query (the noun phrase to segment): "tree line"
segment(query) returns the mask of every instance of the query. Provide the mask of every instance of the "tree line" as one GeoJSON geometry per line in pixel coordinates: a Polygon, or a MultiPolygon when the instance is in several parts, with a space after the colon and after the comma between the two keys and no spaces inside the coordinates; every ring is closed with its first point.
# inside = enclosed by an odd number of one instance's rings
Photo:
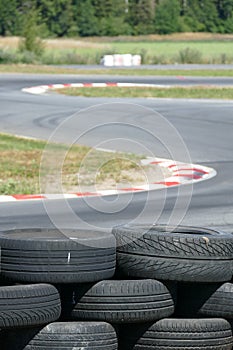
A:
{"type": "Polygon", "coordinates": [[[92,36],[144,35],[147,34],[168,34],[176,32],[201,32],[224,33],[233,33],[233,0],[0,0],[0,35],[4,36],[11,35],[21,35],[31,18],[35,19],[39,33],[43,37],[49,37],[79,36],[83,37],[92,36]]]}

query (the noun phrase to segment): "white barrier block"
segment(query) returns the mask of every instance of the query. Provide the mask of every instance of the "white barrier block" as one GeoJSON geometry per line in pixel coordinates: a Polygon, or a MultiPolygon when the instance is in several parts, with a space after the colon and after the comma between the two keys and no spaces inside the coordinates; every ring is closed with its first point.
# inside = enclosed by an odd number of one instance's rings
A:
{"type": "Polygon", "coordinates": [[[113,55],[114,59],[114,66],[123,66],[123,55],[119,54],[115,54],[113,55]]]}
{"type": "Polygon", "coordinates": [[[137,66],[141,65],[141,55],[133,55],[132,58],[132,64],[133,66],[137,66]]]}
{"type": "Polygon", "coordinates": [[[112,55],[105,55],[103,58],[103,65],[106,66],[114,66],[114,56],[112,55]]]}
{"type": "Polygon", "coordinates": [[[132,55],[130,54],[124,54],[123,56],[122,54],[123,62],[123,66],[131,66],[132,64],[132,55]]]}
{"type": "Polygon", "coordinates": [[[124,54],[116,54],[112,55],[104,55],[103,58],[101,58],[100,64],[102,64],[105,66],[137,66],[141,65],[141,57],[140,55],[124,54]]]}

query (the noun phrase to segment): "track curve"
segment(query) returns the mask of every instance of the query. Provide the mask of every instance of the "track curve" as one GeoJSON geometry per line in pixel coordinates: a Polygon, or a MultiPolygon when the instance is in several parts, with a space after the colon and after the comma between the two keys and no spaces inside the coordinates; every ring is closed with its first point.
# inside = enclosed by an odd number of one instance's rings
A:
{"type": "MultiPolygon", "coordinates": [[[[30,86],[56,83],[113,81],[112,77],[45,76],[25,75],[0,75],[0,99],[1,103],[0,118],[0,125],[1,131],[38,138],[49,139],[56,128],[63,124],[62,132],[57,132],[54,140],[68,143],[75,127],[83,138],[84,133],[83,143],[93,146],[103,141],[107,134],[109,138],[116,139],[122,137],[132,139],[132,132],[137,143],[142,143],[148,154],[152,153],[159,157],[165,157],[171,151],[152,138],[146,138],[146,134],[125,129],[125,123],[138,127],[142,124],[144,129],[156,134],[161,127],[160,136],[167,140],[166,130],[161,126],[165,121],[182,139],[192,162],[201,164],[214,168],[218,174],[215,178],[192,186],[184,186],[184,191],[176,188],[152,192],[149,196],[145,193],[137,193],[132,196],[126,194],[115,203],[113,198],[97,203],[95,199],[78,199],[65,201],[59,200],[53,200],[48,206],[41,202],[19,203],[9,203],[1,204],[0,215],[0,228],[50,226],[58,224],[64,227],[79,225],[83,227],[90,226],[109,229],[114,225],[135,220],[147,222],[158,221],[162,223],[171,220],[172,212],[182,224],[202,225],[221,228],[229,232],[233,232],[233,189],[232,176],[233,164],[232,143],[233,113],[233,101],[225,101],[154,99],[123,99],[94,99],[68,97],[52,94],[48,96],[35,96],[23,93],[21,89],[30,86]],[[87,110],[82,117],[76,118],[70,123],[66,124],[67,117],[96,104],[103,104],[104,108],[100,108],[95,114],[96,121],[93,125],[93,110],[87,110]],[[99,123],[108,124],[94,133],[89,134],[84,132],[99,123]],[[151,110],[163,115],[163,119],[157,119],[151,110]],[[117,123],[117,128],[107,127],[112,123],[117,123]],[[105,210],[108,206],[113,206],[112,212],[105,210]],[[179,204],[174,211],[179,196],[179,204]],[[143,107],[148,111],[143,113],[143,107]],[[68,214],[72,211],[72,217],[68,214]]],[[[129,79],[140,83],[173,84],[179,78],[149,78],[129,79]]],[[[118,142],[117,149],[123,151],[138,152],[137,144],[118,142]]],[[[184,161],[183,154],[172,149],[178,161],[184,161]]],[[[208,79],[199,80],[191,78],[196,84],[209,83],[208,79]]],[[[215,77],[215,83],[226,84],[230,79],[220,80],[215,77]]],[[[128,77],[114,78],[114,81],[129,81],[128,77]]],[[[173,140],[168,139],[169,147],[174,144],[173,140]]],[[[116,141],[114,145],[108,144],[109,148],[116,148],[116,141]]]]}

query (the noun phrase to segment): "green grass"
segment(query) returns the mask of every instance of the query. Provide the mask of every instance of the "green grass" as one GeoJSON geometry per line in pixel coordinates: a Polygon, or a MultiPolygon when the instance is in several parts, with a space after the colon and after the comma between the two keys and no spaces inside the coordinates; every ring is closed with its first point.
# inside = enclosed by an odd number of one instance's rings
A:
{"type": "Polygon", "coordinates": [[[45,50],[42,56],[36,56],[29,52],[18,52],[17,47],[18,41],[14,38],[0,38],[0,63],[23,63],[27,64],[31,63],[48,64],[52,65],[61,64],[98,64],[102,56],[106,54],[122,53],[141,54],[143,64],[161,64],[184,63],[233,63],[233,42],[232,37],[227,39],[223,36],[202,36],[199,32],[194,41],[189,34],[189,41],[183,32],[183,37],[178,35],[176,39],[163,36],[151,36],[139,37],[117,38],[55,39],[45,40],[45,50]]]}
{"type": "Polygon", "coordinates": [[[71,63],[75,63],[77,60],[81,64],[88,64],[99,63],[100,57],[107,53],[112,54],[117,53],[122,54],[126,53],[137,54],[142,54],[143,63],[148,64],[165,63],[163,64],[174,63],[228,63],[233,62],[233,42],[189,42],[118,42],[106,42],[105,45],[108,48],[99,49],[101,48],[87,48],[71,49],[67,48],[62,50],[58,49],[52,50],[47,48],[45,56],[43,61],[46,63],[65,63],[65,59],[71,63]],[[185,54],[182,59],[181,53],[185,54]],[[188,50],[190,53],[188,56],[188,50]]]}
{"type": "MultiPolygon", "coordinates": [[[[45,40],[45,48],[44,53],[38,56],[30,52],[18,52],[17,45],[19,39],[15,38],[0,38],[0,72],[19,72],[26,73],[31,72],[44,73],[48,72],[55,73],[59,72],[53,65],[92,65],[99,64],[101,57],[106,54],[127,53],[136,54],[140,54],[142,58],[142,64],[179,64],[188,63],[192,64],[196,63],[205,64],[233,64],[233,36],[228,38],[224,36],[206,36],[201,33],[193,34],[195,41],[190,35],[186,36],[184,32],[183,35],[172,38],[164,36],[156,36],[113,38],[63,39],[51,39],[45,40]]],[[[100,71],[94,70],[78,70],[61,68],[60,73],[87,74],[107,74],[156,75],[192,75],[233,76],[233,71],[221,71],[221,73],[213,71],[187,71],[183,72],[178,69],[175,71],[164,71],[125,69],[106,69],[103,67],[100,71]]]]}
{"type": "MultiPolygon", "coordinates": [[[[60,173],[62,177],[63,192],[78,192],[78,184],[83,187],[97,185],[112,188],[116,182],[136,182],[134,181],[144,182],[146,178],[143,178],[141,169],[139,164],[142,157],[131,154],[113,153],[98,151],[85,146],[75,145],[71,147],[61,144],[53,144],[49,146],[49,151],[53,150],[52,157],[56,163],[65,150],[66,154],[60,173]],[[77,175],[79,172],[80,178],[77,175]]],[[[47,144],[46,142],[22,138],[4,134],[0,134],[0,195],[21,194],[37,194],[41,192],[39,180],[40,168],[43,152],[47,144]]],[[[53,185],[58,181],[54,174],[51,173],[46,175],[53,185]]],[[[55,187],[53,193],[59,193],[55,187]]]]}
{"type": "Polygon", "coordinates": [[[201,99],[199,98],[226,99],[233,99],[233,88],[204,87],[198,86],[196,87],[187,87],[159,88],[155,88],[133,87],[129,88],[125,87],[117,87],[95,88],[91,87],[81,88],[72,88],[58,89],[57,92],[63,94],[74,96],[97,97],[103,97],[138,98],[142,97],[149,98],[194,98],[201,99]]]}
{"type": "Polygon", "coordinates": [[[219,54],[224,53],[232,55],[232,51],[233,45],[232,41],[194,41],[196,42],[190,41],[180,41],[175,42],[171,41],[155,42],[145,42],[122,42],[116,43],[106,42],[107,45],[120,53],[137,52],[140,50],[147,50],[149,54],[162,54],[170,56],[177,54],[178,51],[187,48],[185,47],[190,47],[196,50],[200,50],[206,57],[215,55],[217,53],[219,54]]]}

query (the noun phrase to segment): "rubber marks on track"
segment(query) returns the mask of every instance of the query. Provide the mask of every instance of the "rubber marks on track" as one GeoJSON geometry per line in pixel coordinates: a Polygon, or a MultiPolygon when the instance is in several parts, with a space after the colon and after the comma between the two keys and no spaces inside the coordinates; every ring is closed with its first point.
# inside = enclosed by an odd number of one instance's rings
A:
{"type": "Polygon", "coordinates": [[[154,165],[159,166],[162,168],[166,168],[170,170],[171,176],[166,178],[162,181],[149,183],[142,185],[134,187],[130,187],[113,190],[104,190],[93,192],[61,193],[63,194],[48,194],[24,195],[20,194],[10,195],[0,195],[0,202],[16,201],[23,200],[31,200],[54,199],[62,199],[66,198],[68,199],[82,197],[100,196],[117,195],[127,193],[148,191],[162,189],[182,185],[194,183],[209,179],[213,177],[217,174],[215,170],[209,167],[204,166],[195,164],[189,164],[181,162],[176,162],[172,160],[165,159],[159,158],[149,158],[149,157],[141,161],[142,165],[154,165]]]}
{"type": "MultiPolygon", "coordinates": [[[[155,158],[148,158],[142,161],[142,165],[156,165],[164,168],[168,168],[171,172],[171,176],[162,181],[128,188],[123,188],[115,190],[104,190],[93,192],[83,192],[60,194],[25,195],[14,195],[10,196],[4,195],[0,196],[0,202],[6,201],[29,200],[52,199],[68,198],[87,197],[96,196],[117,195],[132,192],[138,192],[154,190],[198,182],[204,180],[214,177],[217,173],[214,169],[200,165],[188,164],[165,159],[155,158]]],[[[43,85],[31,87],[26,87],[21,91],[33,94],[43,94],[51,90],[74,87],[78,88],[87,87],[158,87],[169,88],[169,85],[148,84],[134,83],[119,83],[109,82],[107,83],[80,83],[58,84],[43,85]]]]}
{"type": "Polygon", "coordinates": [[[154,88],[152,87],[163,88],[169,88],[172,86],[167,85],[139,83],[114,83],[109,82],[105,83],[78,83],[60,84],[40,85],[41,86],[27,87],[22,89],[23,92],[25,92],[33,94],[43,94],[51,90],[61,89],[68,88],[76,88],[91,87],[95,87],[99,88],[104,87],[149,87],[154,88]]]}

